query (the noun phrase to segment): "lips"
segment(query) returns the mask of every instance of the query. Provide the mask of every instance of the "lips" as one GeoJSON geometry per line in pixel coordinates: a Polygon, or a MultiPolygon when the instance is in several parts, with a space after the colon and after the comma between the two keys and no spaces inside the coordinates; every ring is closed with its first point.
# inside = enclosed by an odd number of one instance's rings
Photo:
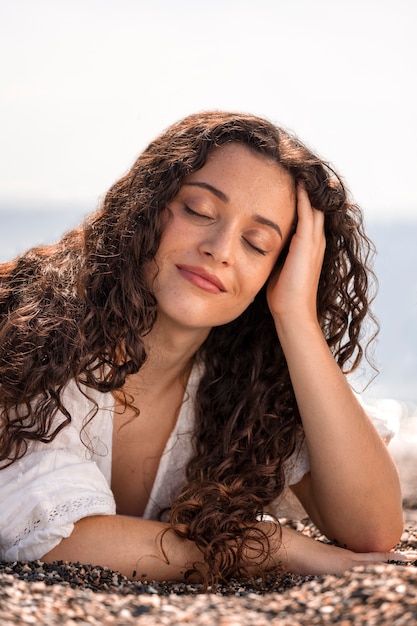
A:
{"type": "Polygon", "coordinates": [[[218,277],[208,272],[200,267],[184,265],[177,265],[177,268],[184,278],[193,284],[211,293],[216,293],[225,292],[226,290],[223,284],[218,278],[218,277]]]}

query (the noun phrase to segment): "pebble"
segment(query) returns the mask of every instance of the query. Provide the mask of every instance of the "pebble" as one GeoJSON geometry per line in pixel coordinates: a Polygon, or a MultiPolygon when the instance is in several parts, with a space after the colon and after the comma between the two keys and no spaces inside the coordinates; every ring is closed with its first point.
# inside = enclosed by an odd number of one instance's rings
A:
{"type": "MultiPolygon", "coordinates": [[[[417,622],[417,560],[407,565],[401,562],[360,567],[339,576],[301,577],[287,574],[267,577],[264,581],[232,581],[229,586],[205,590],[201,586],[175,582],[133,581],[109,569],[74,563],[45,564],[36,562],[0,563],[0,624],[6,626],[38,624],[50,626],[128,626],[132,624],[139,626],[182,626],[187,623],[193,626],[309,626],[332,624],[343,626],[407,626],[417,622]]],[[[396,549],[406,553],[413,553],[417,539],[417,523],[412,515],[406,522],[402,538],[396,549]]],[[[297,527],[303,532],[318,539],[323,538],[312,524],[296,522],[297,527]]]]}

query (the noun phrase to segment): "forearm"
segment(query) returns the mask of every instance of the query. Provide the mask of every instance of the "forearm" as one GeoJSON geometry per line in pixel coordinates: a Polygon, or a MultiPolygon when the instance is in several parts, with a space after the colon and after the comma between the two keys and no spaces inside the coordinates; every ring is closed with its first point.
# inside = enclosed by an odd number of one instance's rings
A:
{"type": "MultiPolygon", "coordinates": [[[[193,542],[179,537],[168,524],[129,516],[114,515],[110,516],[93,516],[82,519],[75,524],[72,534],[41,559],[47,562],[59,560],[78,562],[109,567],[131,578],[154,580],[183,580],[187,571],[197,565],[200,572],[204,574],[207,570],[202,553],[193,542]]],[[[253,550],[248,546],[245,553],[246,559],[241,565],[254,573],[259,574],[259,567],[256,562],[266,571],[277,567],[283,558],[285,567],[293,562],[288,557],[286,546],[281,546],[281,537],[280,526],[260,521],[259,525],[271,539],[271,555],[266,561],[259,551],[259,543],[254,544],[253,550]]],[[[284,536],[288,535],[288,529],[284,529],[284,536]]],[[[300,536],[300,541],[307,539],[300,536]]]]}
{"type": "Polygon", "coordinates": [[[387,544],[401,532],[402,524],[400,484],[397,471],[385,445],[352,392],[344,376],[334,359],[327,345],[317,322],[298,321],[292,316],[291,320],[280,320],[275,323],[286,357],[305,432],[311,467],[310,488],[314,506],[322,529],[328,536],[357,549],[368,549],[367,543],[374,540],[378,544],[386,539],[387,544]]]}
{"type": "Polygon", "coordinates": [[[194,562],[203,562],[202,554],[192,542],[181,538],[172,531],[162,534],[170,527],[166,523],[113,514],[112,516],[93,516],[82,519],[75,524],[72,534],[42,558],[47,562],[59,560],[78,562],[104,566],[120,572],[130,578],[158,580],[182,580],[187,569],[193,566],[194,562]]]}
{"type": "Polygon", "coordinates": [[[287,362],[305,432],[311,467],[311,477],[299,494],[305,498],[301,501],[326,535],[359,550],[373,541],[385,546],[398,540],[402,526],[401,496],[398,474],[385,446],[351,391],[326,342],[317,319],[317,296],[326,245],[324,224],[326,215],[312,207],[308,195],[301,185],[297,187],[297,205],[298,223],[282,270],[270,280],[267,291],[268,303],[287,362]]]}
{"type": "MultiPolygon", "coordinates": [[[[74,530],[70,537],[62,540],[59,545],[42,558],[47,562],[62,560],[109,567],[124,574],[130,578],[153,580],[183,580],[185,572],[196,562],[203,563],[202,554],[192,542],[180,538],[173,532],[165,533],[161,549],[161,532],[170,527],[166,524],[130,517],[116,516],[96,516],[85,518],[76,523],[74,530]]],[[[257,547],[254,553],[249,546],[246,551],[246,566],[249,574],[259,575],[258,560],[265,572],[281,570],[304,575],[316,575],[342,572],[362,563],[381,562],[393,556],[387,553],[356,554],[347,550],[319,542],[291,529],[267,522],[260,522],[259,525],[269,537],[271,549],[269,558],[265,561],[259,556],[257,547]]]]}

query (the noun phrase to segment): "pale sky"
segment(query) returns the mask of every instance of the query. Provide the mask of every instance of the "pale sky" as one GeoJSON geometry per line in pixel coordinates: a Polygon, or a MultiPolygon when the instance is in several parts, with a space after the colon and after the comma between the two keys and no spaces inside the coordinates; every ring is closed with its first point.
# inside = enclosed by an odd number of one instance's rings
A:
{"type": "Polygon", "coordinates": [[[81,205],[91,210],[111,184],[127,170],[139,152],[165,127],[189,113],[212,108],[254,112],[290,129],[336,167],[369,218],[417,217],[417,98],[415,86],[417,73],[417,0],[169,0],[0,0],[0,209],[23,204],[25,208],[81,205]]]}

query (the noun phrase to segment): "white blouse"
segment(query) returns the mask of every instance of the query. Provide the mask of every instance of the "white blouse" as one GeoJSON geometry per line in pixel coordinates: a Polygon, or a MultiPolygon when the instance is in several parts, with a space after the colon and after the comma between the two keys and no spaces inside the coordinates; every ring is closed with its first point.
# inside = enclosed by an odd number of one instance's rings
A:
{"type": "MultiPolygon", "coordinates": [[[[51,443],[30,442],[26,454],[10,466],[0,470],[0,561],[38,560],[72,533],[75,522],[87,516],[115,514],[115,500],[110,486],[111,478],[112,438],[114,399],[111,394],[105,394],[89,389],[85,391],[98,403],[98,412],[89,423],[95,405],[79,389],[72,380],[65,389],[63,401],[72,417],[71,423],[60,431],[51,443]]],[[[185,482],[185,468],[193,453],[192,435],[194,430],[194,399],[200,376],[199,370],[195,367],[191,374],[177,421],[165,447],[143,518],[157,519],[160,510],[169,506],[172,499],[178,494],[185,482]]],[[[298,483],[309,470],[309,462],[305,444],[301,443],[286,464],[286,490],[270,510],[278,517],[305,518],[305,513],[287,486],[298,483]]],[[[394,435],[378,417],[376,427],[385,439],[394,435]]]]}

